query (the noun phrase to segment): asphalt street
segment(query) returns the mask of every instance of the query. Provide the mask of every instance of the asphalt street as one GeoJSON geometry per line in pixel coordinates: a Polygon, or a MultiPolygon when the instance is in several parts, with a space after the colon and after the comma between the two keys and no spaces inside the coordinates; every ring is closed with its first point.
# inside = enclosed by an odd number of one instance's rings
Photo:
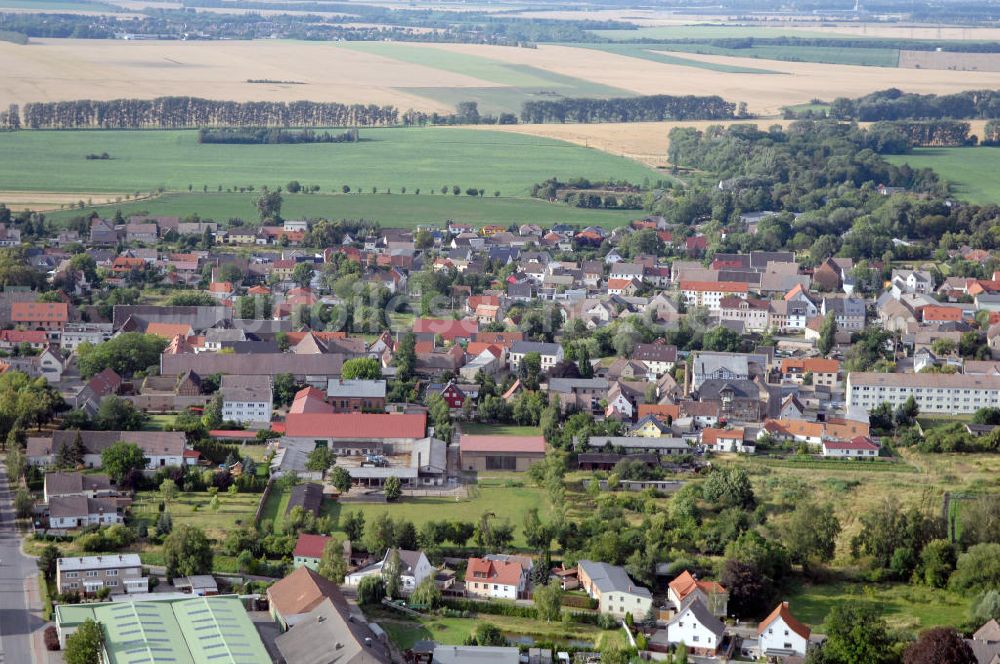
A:
{"type": "Polygon", "coordinates": [[[31,614],[28,609],[28,599],[26,593],[26,583],[38,573],[34,560],[21,554],[21,540],[15,528],[13,502],[13,493],[8,482],[6,466],[0,464],[0,664],[29,664],[33,661],[31,651],[31,634],[43,624],[40,617],[31,614]]]}

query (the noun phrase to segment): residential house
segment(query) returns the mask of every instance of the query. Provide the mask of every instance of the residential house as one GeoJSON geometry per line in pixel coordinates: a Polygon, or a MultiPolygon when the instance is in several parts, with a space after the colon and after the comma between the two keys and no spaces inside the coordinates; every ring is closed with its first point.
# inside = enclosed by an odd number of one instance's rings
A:
{"type": "Polygon", "coordinates": [[[335,595],[330,591],[331,596],[320,599],[313,608],[296,616],[291,630],[278,636],[274,643],[284,664],[387,664],[394,661],[384,631],[374,623],[368,623],[361,612],[352,608],[339,592],[335,595]]]}
{"type": "Polygon", "coordinates": [[[149,591],[149,579],[142,576],[142,565],[139,554],[115,554],[96,556],[58,558],[56,562],[56,588],[59,593],[78,592],[82,595],[93,595],[103,588],[109,589],[111,594],[134,593],[144,593],[149,591]]]}
{"type": "Polygon", "coordinates": [[[140,431],[129,432],[117,431],[86,431],[58,430],[53,432],[51,437],[29,437],[26,455],[30,464],[37,465],[50,465],[54,463],[56,452],[64,445],[71,448],[78,434],[82,440],[85,448],[83,465],[89,468],[101,468],[101,451],[119,442],[125,442],[135,444],[142,450],[147,460],[147,470],[170,466],[192,465],[197,461],[198,453],[187,449],[187,440],[184,432],[140,431]]]}
{"type": "Polygon", "coordinates": [[[124,522],[124,508],[120,502],[112,497],[91,498],[84,495],[51,496],[48,502],[48,515],[49,527],[55,529],[73,530],[79,528],[96,525],[107,525],[120,524],[124,522]]]}
{"type": "Polygon", "coordinates": [[[701,442],[709,451],[718,452],[741,453],[752,454],[755,450],[754,442],[745,440],[745,432],[743,428],[729,429],[706,428],[701,433],[701,442]]]}
{"type": "Polygon", "coordinates": [[[454,381],[450,381],[443,385],[438,384],[428,386],[427,391],[428,395],[437,393],[440,394],[451,410],[459,410],[463,408],[465,402],[468,397],[454,381]]]}
{"type": "Polygon", "coordinates": [[[470,558],[467,563],[465,578],[465,588],[467,595],[482,598],[515,600],[521,598],[527,584],[527,573],[521,562],[514,560],[496,560],[485,558],[470,558]]]}
{"type": "Polygon", "coordinates": [[[220,391],[222,398],[222,420],[233,421],[241,424],[263,426],[270,422],[273,408],[273,394],[271,377],[262,375],[222,375],[220,391]]]}
{"type": "Polygon", "coordinates": [[[122,387],[122,378],[112,369],[108,367],[93,376],[76,395],[75,402],[76,407],[84,411],[91,417],[95,416],[102,400],[108,396],[117,394],[122,387]]]}
{"type": "Polygon", "coordinates": [[[125,225],[126,241],[128,244],[139,243],[156,243],[158,239],[158,226],[154,223],[130,223],[125,225]]]}
{"type": "Polygon", "coordinates": [[[825,457],[844,458],[865,459],[873,459],[879,456],[880,447],[867,436],[858,436],[848,441],[838,440],[824,440],[822,443],[822,455],[825,457]]]}
{"type": "Polygon", "coordinates": [[[22,347],[27,347],[33,350],[41,350],[49,347],[49,338],[47,333],[43,330],[14,330],[0,330],[0,349],[7,350],[19,349],[22,347]]]}
{"type": "Polygon", "coordinates": [[[305,566],[317,571],[326,543],[332,540],[332,536],[319,534],[299,533],[295,548],[293,552],[293,568],[305,566]]]}
{"type": "Polygon", "coordinates": [[[86,342],[95,345],[111,339],[113,330],[111,323],[96,323],[70,322],[65,324],[60,336],[60,348],[75,351],[80,344],[86,342]]]}
{"type": "Polygon", "coordinates": [[[722,299],[728,297],[747,298],[748,284],[739,282],[713,281],[680,281],[680,292],[688,307],[703,307],[711,311],[718,312],[721,308],[722,299]]]}
{"type": "Polygon", "coordinates": [[[545,459],[545,441],[543,436],[468,435],[462,434],[459,446],[461,469],[467,471],[510,471],[525,472],[534,464],[545,459]]]}
{"type": "Polygon", "coordinates": [[[63,472],[51,472],[45,474],[43,482],[43,498],[47,504],[52,497],[73,496],[82,496],[93,498],[117,495],[117,491],[113,489],[107,475],[99,474],[87,474],[76,472],[71,473],[63,472]]]}
{"type": "Polygon", "coordinates": [[[584,412],[593,413],[599,410],[599,402],[606,397],[609,385],[607,378],[550,378],[548,384],[548,395],[557,395],[561,409],[565,412],[571,410],[579,410],[584,412]]]}
{"type": "Polygon", "coordinates": [[[838,262],[838,259],[828,258],[815,268],[813,275],[813,282],[819,290],[830,292],[839,291],[843,285],[844,275],[844,270],[838,262]]]}
{"type": "Polygon", "coordinates": [[[714,616],[724,619],[728,614],[728,602],[729,592],[718,582],[700,580],[686,570],[668,584],[668,599],[673,604],[675,611],[680,611],[691,602],[697,600],[707,607],[714,616]]]}
{"type": "Polygon", "coordinates": [[[385,412],[386,380],[338,379],[329,379],[327,386],[327,401],[333,406],[333,411],[338,413],[357,412],[385,412]]]}
{"type": "Polygon", "coordinates": [[[864,329],[866,320],[866,309],[864,300],[851,297],[840,298],[824,297],[822,303],[819,314],[825,317],[832,312],[835,318],[838,330],[857,331],[864,329]]]}
{"type": "Polygon", "coordinates": [[[564,359],[563,349],[560,344],[528,341],[518,341],[513,344],[508,356],[509,367],[511,372],[517,372],[524,356],[529,353],[538,353],[541,358],[541,371],[545,373],[564,359]]]}
{"type": "Polygon", "coordinates": [[[719,307],[720,320],[723,324],[732,323],[744,332],[763,332],[770,328],[770,306],[769,301],[751,298],[744,298],[728,296],[721,299],[719,307]]]}
{"type": "Polygon", "coordinates": [[[667,623],[666,630],[667,641],[674,646],[684,643],[687,647],[689,653],[700,656],[713,657],[718,654],[722,646],[725,633],[725,626],[698,598],[689,603],[682,609],[667,623]]]}
{"type": "Polygon", "coordinates": [[[839,385],[840,362],[834,359],[816,358],[785,358],[781,361],[779,370],[783,379],[797,384],[802,384],[806,376],[810,376],[813,385],[827,387],[831,390],[835,390],[839,385]]]}
{"type": "Polygon", "coordinates": [[[804,657],[808,650],[810,639],[810,629],[791,614],[788,602],[781,602],[757,627],[759,653],[765,657],[782,657],[795,656],[804,657]]]}
{"type": "Polygon", "coordinates": [[[11,305],[11,321],[16,326],[23,329],[30,329],[43,330],[51,332],[61,332],[69,320],[69,305],[64,302],[16,302],[11,305]]]}
{"type": "Polygon", "coordinates": [[[660,343],[636,344],[630,359],[644,363],[650,373],[657,377],[669,372],[672,372],[676,364],[677,354],[676,346],[660,343]]]}
{"type": "Polygon", "coordinates": [[[579,560],[578,565],[578,576],[581,588],[592,598],[598,600],[599,611],[620,618],[630,614],[637,620],[643,620],[652,607],[652,595],[648,589],[634,582],[622,567],[589,560],[579,560]]]}
{"type": "Polygon", "coordinates": [[[383,576],[386,572],[389,561],[394,551],[398,551],[400,565],[399,570],[403,593],[410,594],[425,579],[429,577],[433,578],[436,571],[422,551],[416,551],[389,548],[385,553],[382,559],[372,564],[352,572],[345,577],[344,585],[348,587],[357,587],[364,578],[371,576],[383,576]]]}

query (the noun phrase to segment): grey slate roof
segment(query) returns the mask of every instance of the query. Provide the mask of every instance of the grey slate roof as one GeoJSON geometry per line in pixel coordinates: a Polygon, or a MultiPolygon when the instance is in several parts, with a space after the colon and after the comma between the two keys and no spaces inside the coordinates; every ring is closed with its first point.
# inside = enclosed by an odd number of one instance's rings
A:
{"type": "Polygon", "coordinates": [[[268,376],[254,375],[222,375],[220,390],[224,401],[233,402],[269,402],[272,398],[272,387],[271,380],[268,376]]]}
{"type": "Polygon", "coordinates": [[[327,396],[335,398],[384,398],[386,393],[386,380],[380,380],[332,379],[331,379],[329,379],[327,389],[327,396]]]}
{"type": "Polygon", "coordinates": [[[624,568],[606,563],[587,560],[580,560],[577,565],[584,570],[587,575],[602,594],[610,592],[626,592],[632,594],[652,598],[649,590],[631,580],[624,568]]]}

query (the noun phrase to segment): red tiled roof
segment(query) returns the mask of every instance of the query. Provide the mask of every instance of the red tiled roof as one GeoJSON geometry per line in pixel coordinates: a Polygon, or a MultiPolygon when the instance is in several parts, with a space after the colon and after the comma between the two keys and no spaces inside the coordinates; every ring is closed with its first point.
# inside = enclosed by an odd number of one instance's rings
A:
{"type": "Polygon", "coordinates": [[[210,437],[218,439],[243,440],[251,440],[256,438],[257,432],[252,430],[211,430],[208,432],[210,437]]]}
{"type": "Polygon", "coordinates": [[[411,414],[330,413],[290,413],[285,420],[286,436],[293,437],[346,439],[405,438],[424,438],[426,428],[426,413],[411,414]]]}
{"type": "Polygon", "coordinates": [[[48,339],[47,334],[44,330],[0,330],[0,340],[12,344],[26,343],[33,344],[47,344],[48,339]]]}
{"type": "Polygon", "coordinates": [[[962,321],[964,313],[961,309],[956,307],[936,306],[925,306],[922,311],[922,320],[926,321],[930,320],[941,321],[962,321]]]}
{"type": "Polygon", "coordinates": [[[461,337],[464,338],[471,338],[474,334],[478,332],[478,322],[471,320],[454,320],[440,319],[418,318],[413,321],[413,332],[418,333],[432,333],[436,335],[441,335],[444,339],[451,340],[461,337]]]}
{"type": "Polygon", "coordinates": [[[298,391],[295,396],[288,414],[321,413],[332,413],[333,408],[330,404],[326,402],[326,395],[319,389],[312,387],[307,387],[298,391]]]}
{"type": "Polygon", "coordinates": [[[834,359],[816,358],[806,358],[802,359],[790,358],[785,358],[781,360],[780,368],[782,373],[786,373],[794,369],[798,369],[803,372],[822,373],[835,373],[839,372],[840,366],[840,362],[834,359]]]}
{"type": "Polygon", "coordinates": [[[329,535],[322,535],[301,533],[299,536],[293,553],[293,557],[321,558],[326,543],[332,539],[329,535]]]}
{"type": "Polygon", "coordinates": [[[66,322],[68,318],[68,306],[65,302],[51,303],[27,302],[18,302],[11,305],[11,321],[16,322],[56,321],[66,322]]]}
{"type": "Polygon", "coordinates": [[[726,592],[725,588],[720,584],[712,581],[703,581],[695,579],[689,571],[685,571],[668,584],[673,591],[682,602],[690,593],[697,589],[700,589],[707,594],[714,593],[722,593],[726,592]]]}
{"type": "Polygon", "coordinates": [[[849,441],[824,441],[823,446],[830,449],[857,450],[870,450],[875,451],[879,450],[879,446],[866,436],[859,436],[849,441]]]}
{"type": "Polygon", "coordinates": [[[460,441],[460,452],[503,452],[526,453],[545,453],[545,439],[541,436],[476,435],[462,434],[460,441]]]}
{"type": "Polygon", "coordinates": [[[804,639],[808,640],[811,632],[810,629],[795,618],[790,611],[788,602],[781,602],[768,617],[759,624],[758,629],[758,635],[763,634],[766,628],[775,620],[780,617],[789,628],[804,639]]]}
{"type": "Polygon", "coordinates": [[[729,429],[707,428],[702,431],[701,438],[702,443],[707,444],[714,444],[720,440],[726,440],[737,439],[742,441],[744,438],[744,429],[729,429]]]}
{"type": "Polygon", "coordinates": [[[685,291],[727,292],[748,292],[748,284],[739,282],[728,282],[722,281],[718,282],[704,281],[682,281],[680,285],[680,290],[685,291]]]}
{"type": "Polygon", "coordinates": [[[477,580],[504,585],[518,586],[523,573],[523,568],[519,563],[505,561],[489,560],[478,558],[469,558],[465,576],[466,584],[477,580]]]}

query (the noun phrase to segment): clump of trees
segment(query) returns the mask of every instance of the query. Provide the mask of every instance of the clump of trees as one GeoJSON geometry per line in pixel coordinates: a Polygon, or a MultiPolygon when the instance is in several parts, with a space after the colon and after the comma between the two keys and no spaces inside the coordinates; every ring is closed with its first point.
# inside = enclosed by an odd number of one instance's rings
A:
{"type": "Polygon", "coordinates": [[[583,123],[606,122],[640,122],[674,120],[705,120],[732,119],[737,116],[737,105],[718,96],[685,96],[653,95],[627,98],[597,99],[593,98],[568,98],[556,100],[527,101],[522,104],[521,121],[528,123],[557,123],[572,122],[583,123]]]}
{"type": "Polygon", "coordinates": [[[309,129],[295,131],[272,127],[255,127],[240,128],[225,127],[221,128],[201,128],[198,133],[198,142],[206,144],[287,144],[359,142],[359,131],[355,127],[339,133],[332,133],[328,131],[319,132],[309,129]]]}

